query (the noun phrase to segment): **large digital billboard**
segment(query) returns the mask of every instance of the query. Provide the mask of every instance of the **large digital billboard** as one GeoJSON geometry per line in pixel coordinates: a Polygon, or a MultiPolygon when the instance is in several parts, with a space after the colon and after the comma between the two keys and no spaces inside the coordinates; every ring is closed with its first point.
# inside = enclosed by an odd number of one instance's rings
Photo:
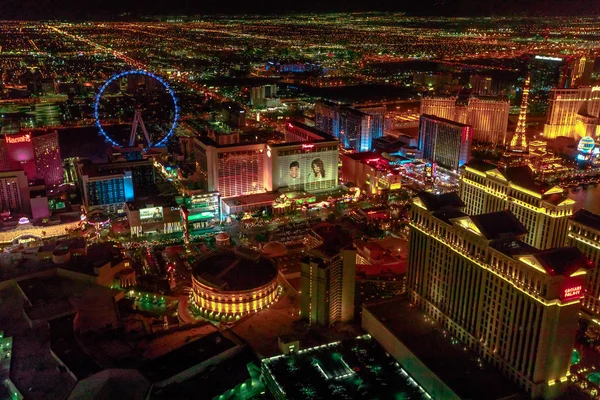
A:
{"type": "Polygon", "coordinates": [[[273,174],[277,176],[277,187],[289,187],[290,189],[312,191],[332,188],[337,185],[338,175],[338,155],[336,147],[332,147],[314,148],[314,145],[304,145],[301,149],[295,150],[286,150],[279,152],[277,163],[277,171],[273,174]]]}
{"type": "Polygon", "coordinates": [[[163,207],[152,207],[139,210],[140,216],[140,220],[142,223],[159,222],[163,221],[163,207]]]}

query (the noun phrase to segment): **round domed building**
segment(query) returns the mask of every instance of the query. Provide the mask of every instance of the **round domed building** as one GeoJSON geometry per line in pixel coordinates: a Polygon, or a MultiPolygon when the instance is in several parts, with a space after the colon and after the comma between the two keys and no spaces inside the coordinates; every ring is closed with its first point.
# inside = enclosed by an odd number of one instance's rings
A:
{"type": "Polygon", "coordinates": [[[287,254],[287,248],[283,243],[275,241],[272,241],[267,243],[263,246],[261,250],[264,255],[270,257],[275,257],[282,256],[287,254]]]}
{"type": "Polygon", "coordinates": [[[279,291],[277,279],[278,275],[278,270],[275,264],[270,258],[262,256],[256,252],[244,249],[218,251],[198,260],[192,267],[192,279],[193,299],[202,317],[212,320],[227,321],[233,321],[243,316],[254,313],[272,304],[277,298],[279,291]]]}

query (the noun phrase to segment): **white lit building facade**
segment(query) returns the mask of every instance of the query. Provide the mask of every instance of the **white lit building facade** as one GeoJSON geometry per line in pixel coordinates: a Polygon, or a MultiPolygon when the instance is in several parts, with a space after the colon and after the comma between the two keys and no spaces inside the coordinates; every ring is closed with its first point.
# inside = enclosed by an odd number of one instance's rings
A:
{"type": "Polygon", "coordinates": [[[527,230],[509,210],[472,216],[465,214],[456,206],[456,199],[447,199],[455,193],[439,196],[423,193],[414,199],[412,208],[408,273],[408,290],[412,303],[423,310],[444,327],[449,333],[474,351],[529,393],[532,398],[554,399],[566,389],[580,303],[590,265],[581,251],[572,247],[562,247],[541,251],[521,241],[527,230]]]}
{"type": "Polygon", "coordinates": [[[596,139],[598,122],[598,118],[600,115],[600,87],[582,87],[573,89],[553,89],[550,91],[549,106],[543,134],[546,139],[553,139],[561,136],[573,138],[578,140],[585,136],[592,136],[596,139]],[[594,132],[593,136],[589,134],[594,132]]]}
{"type": "Polygon", "coordinates": [[[523,241],[530,245],[540,249],[546,249],[563,245],[569,218],[573,213],[574,201],[568,198],[561,187],[534,183],[531,169],[527,166],[521,167],[511,167],[501,170],[492,164],[478,161],[473,161],[465,166],[461,173],[460,182],[460,196],[465,205],[465,212],[469,214],[482,214],[509,209],[523,224],[529,232],[524,236],[523,241]]]}
{"type": "Polygon", "coordinates": [[[509,107],[509,102],[503,99],[491,97],[470,97],[467,102],[461,102],[457,96],[450,97],[439,97],[423,98],[421,102],[420,114],[434,115],[434,116],[473,126],[473,140],[481,142],[500,144],[504,143],[508,125],[509,107]]]}

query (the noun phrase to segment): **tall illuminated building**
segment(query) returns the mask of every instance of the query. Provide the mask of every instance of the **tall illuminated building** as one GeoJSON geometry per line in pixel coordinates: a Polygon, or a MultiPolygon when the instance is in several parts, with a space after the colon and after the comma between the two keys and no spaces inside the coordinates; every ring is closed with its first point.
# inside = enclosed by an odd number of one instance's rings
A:
{"type": "Polygon", "coordinates": [[[24,171],[9,171],[5,172],[0,172],[0,213],[10,212],[15,213],[25,212],[28,213],[31,211],[29,185],[24,171]]]}
{"type": "Polygon", "coordinates": [[[528,232],[514,214],[507,210],[477,215],[468,215],[461,211],[459,201],[455,193],[440,195],[422,192],[414,199],[411,212],[407,286],[411,302],[441,324],[442,328],[516,383],[533,398],[554,399],[566,390],[581,297],[584,290],[586,275],[591,268],[582,252],[573,247],[559,247],[541,251],[520,240],[528,232]]]}
{"type": "Polygon", "coordinates": [[[356,262],[356,250],[352,248],[352,241],[350,237],[335,226],[323,227],[316,231],[317,235],[322,239],[322,244],[316,248],[309,251],[307,255],[301,260],[301,316],[312,325],[328,326],[338,322],[349,322],[353,319],[354,313],[356,262]]]}
{"type": "Polygon", "coordinates": [[[351,106],[343,105],[328,101],[318,101],[315,106],[315,127],[319,130],[329,135],[339,139],[340,144],[347,149],[352,149],[361,152],[371,150],[373,140],[383,136],[384,132],[385,116],[385,107],[380,105],[367,106],[363,107],[359,106],[355,107],[351,106]]]}
{"type": "Polygon", "coordinates": [[[582,300],[583,309],[595,317],[600,317],[600,267],[600,227],[600,216],[586,210],[582,209],[573,214],[569,221],[569,227],[567,237],[567,245],[579,248],[585,255],[596,267],[589,275],[584,296],[582,300]]]}
{"type": "Polygon", "coordinates": [[[466,101],[456,96],[450,97],[430,97],[422,99],[421,104],[420,113],[432,115],[465,124],[473,126],[473,140],[481,142],[500,144],[504,141],[508,125],[509,105],[507,100],[494,97],[470,96],[466,101]]]}
{"type": "MultiPolygon", "coordinates": [[[[560,136],[569,137],[576,139],[580,139],[587,134],[587,124],[598,125],[597,121],[600,115],[600,87],[584,87],[572,89],[554,89],[550,90],[549,106],[543,134],[546,139],[553,139],[560,136]]],[[[596,128],[591,128],[594,132],[596,128]]]]}
{"type": "Polygon", "coordinates": [[[340,105],[336,103],[328,101],[317,101],[315,105],[315,127],[322,132],[337,138],[339,135],[339,115],[340,105]]]}
{"type": "Polygon", "coordinates": [[[154,168],[151,160],[120,161],[98,164],[93,164],[88,160],[82,160],[75,164],[79,187],[82,194],[84,206],[86,210],[101,208],[108,212],[120,214],[126,213],[125,203],[134,200],[134,194],[136,189],[145,190],[154,186],[156,177],[154,168]]]}
{"type": "Polygon", "coordinates": [[[452,170],[456,170],[470,159],[471,152],[472,130],[471,126],[455,122],[442,118],[436,117],[431,115],[423,114],[420,119],[419,132],[419,147],[423,152],[423,158],[436,162],[443,167],[452,170]]]}
{"type": "Polygon", "coordinates": [[[569,57],[541,55],[528,55],[526,61],[526,69],[530,71],[531,77],[530,107],[532,111],[538,114],[546,113],[551,89],[557,88],[561,89],[570,88],[573,80],[574,64],[573,59],[569,57]]]}
{"type": "Polygon", "coordinates": [[[29,181],[44,181],[45,185],[49,187],[54,187],[63,183],[64,178],[57,131],[36,130],[23,132],[6,134],[0,138],[4,143],[0,147],[0,156],[4,155],[3,159],[0,163],[1,170],[24,170],[29,181]]]}
{"type": "Polygon", "coordinates": [[[567,197],[563,188],[534,181],[531,167],[525,166],[499,168],[495,165],[477,160],[474,160],[464,166],[460,178],[460,196],[465,205],[465,212],[469,214],[478,214],[509,210],[522,222],[528,232],[523,238],[523,242],[540,249],[546,249],[563,245],[569,218],[573,213],[573,206],[575,202],[567,197]]]}
{"type": "Polygon", "coordinates": [[[267,160],[266,144],[262,143],[244,144],[239,143],[222,145],[209,138],[195,138],[194,143],[194,152],[198,166],[198,170],[201,175],[201,183],[204,189],[211,192],[218,191],[223,198],[264,192],[271,189],[270,168],[266,168],[267,160]]]}

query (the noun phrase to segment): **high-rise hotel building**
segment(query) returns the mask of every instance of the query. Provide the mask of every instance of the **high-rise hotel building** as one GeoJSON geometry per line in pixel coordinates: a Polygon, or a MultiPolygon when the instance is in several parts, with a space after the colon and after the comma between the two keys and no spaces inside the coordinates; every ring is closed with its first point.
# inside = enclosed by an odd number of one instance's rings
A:
{"type": "Polygon", "coordinates": [[[466,125],[430,115],[425,114],[420,116],[419,133],[419,149],[423,151],[424,158],[435,162],[445,168],[452,170],[456,170],[470,159],[471,151],[472,130],[471,126],[466,125]]]}
{"type": "Polygon", "coordinates": [[[594,136],[600,133],[598,121],[600,114],[600,87],[580,87],[582,88],[558,89],[551,89],[549,99],[549,105],[543,134],[546,139],[553,139],[561,136],[579,139],[584,136],[589,135],[594,136]]]}
{"type": "Polygon", "coordinates": [[[499,168],[495,165],[477,160],[474,160],[464,166],[460,179],[460,196],[465,205],[465,212],[469,214],[478,214],[509,210],[522,222],[528,232],[522,240],[530,245],[540,249],[546,249],[563,245],[569,218],[573,212],[574,201],[568,198],[561,187],[539,183],[534,181],[532,172],[529,166],[499,168]]]}
{"type": "Polygon", "coordinates": [[[509,107],[508,101],[504,99],[493,97],[478,97],[472,96],[465,100],[455,96],[450,97],[437,97],[423,98],[421,102],[420,114],[427,114],[457,122],[473,126],[473,140],[481,142],[486,142],[498,144],[504,143],[508,125],[509,107]]]}
{"type": "Polygon", "coordinates": [[[461,211],[460,200],[455,193],[440,195],[422,192],[413,201],[410,228],[410,240],[408,274],[408,290],[412,303],[427,313],[455,338],[470,348],[529,393],[532,398],[553,399],[566,389],[580,303],[587,273],[591,268],[587,259],[576,247],[561,247],[541,251],[520,240],[528,232],[512,212],[506,210],[476,215],[467,215],[461,211]]]}
{"type": "Polygon", "coordinates": [[[373,140],[383,136],[384,131],[385,113],[385,107],[381,105],[375,105],[366,107],[354,107],[340,104],[328,101],[318,101],[315,105],[315,125],[317,129],[329,135],[339,139],[340,144],[346,148],[362,152],[371,150],[373,140]]]}
{"type": "Polygon", "coordinates": [[[6,133],[0,140],[0,171],[19,170],[25,171],[27,178],[30,182],[37,181],[43,181],[47,187],[54,187],[63,183],[63,173],[62,160],[59,147],[58,131],[53,130],[36,130],[31,131],[12,133],[6,133]]]}
{"type": "Polygon", "coordinates": [[[567,237],[567,245],[579,248],[585,255],[596,267],[588,276],[585,294],[582,300],[582,305],[584,310],[596,317],[600,317],[600,269],[597,267],[600,266],[600,215],[582,209],[573,214],[569,221],[569,227],[567,237]]]}
{"type": "Polygon", "coordinates": [[[352,248],[352,241],[349,236],[334,226],[328,226],[317,229],[318,240],[322,242],[317,248],[311,249],[301,261],[301,316],[311,324],[324,326],[328,326],[337,322],[350,322],[353,318],[354,312],[356,266],[356,250],[352,248]]]}

